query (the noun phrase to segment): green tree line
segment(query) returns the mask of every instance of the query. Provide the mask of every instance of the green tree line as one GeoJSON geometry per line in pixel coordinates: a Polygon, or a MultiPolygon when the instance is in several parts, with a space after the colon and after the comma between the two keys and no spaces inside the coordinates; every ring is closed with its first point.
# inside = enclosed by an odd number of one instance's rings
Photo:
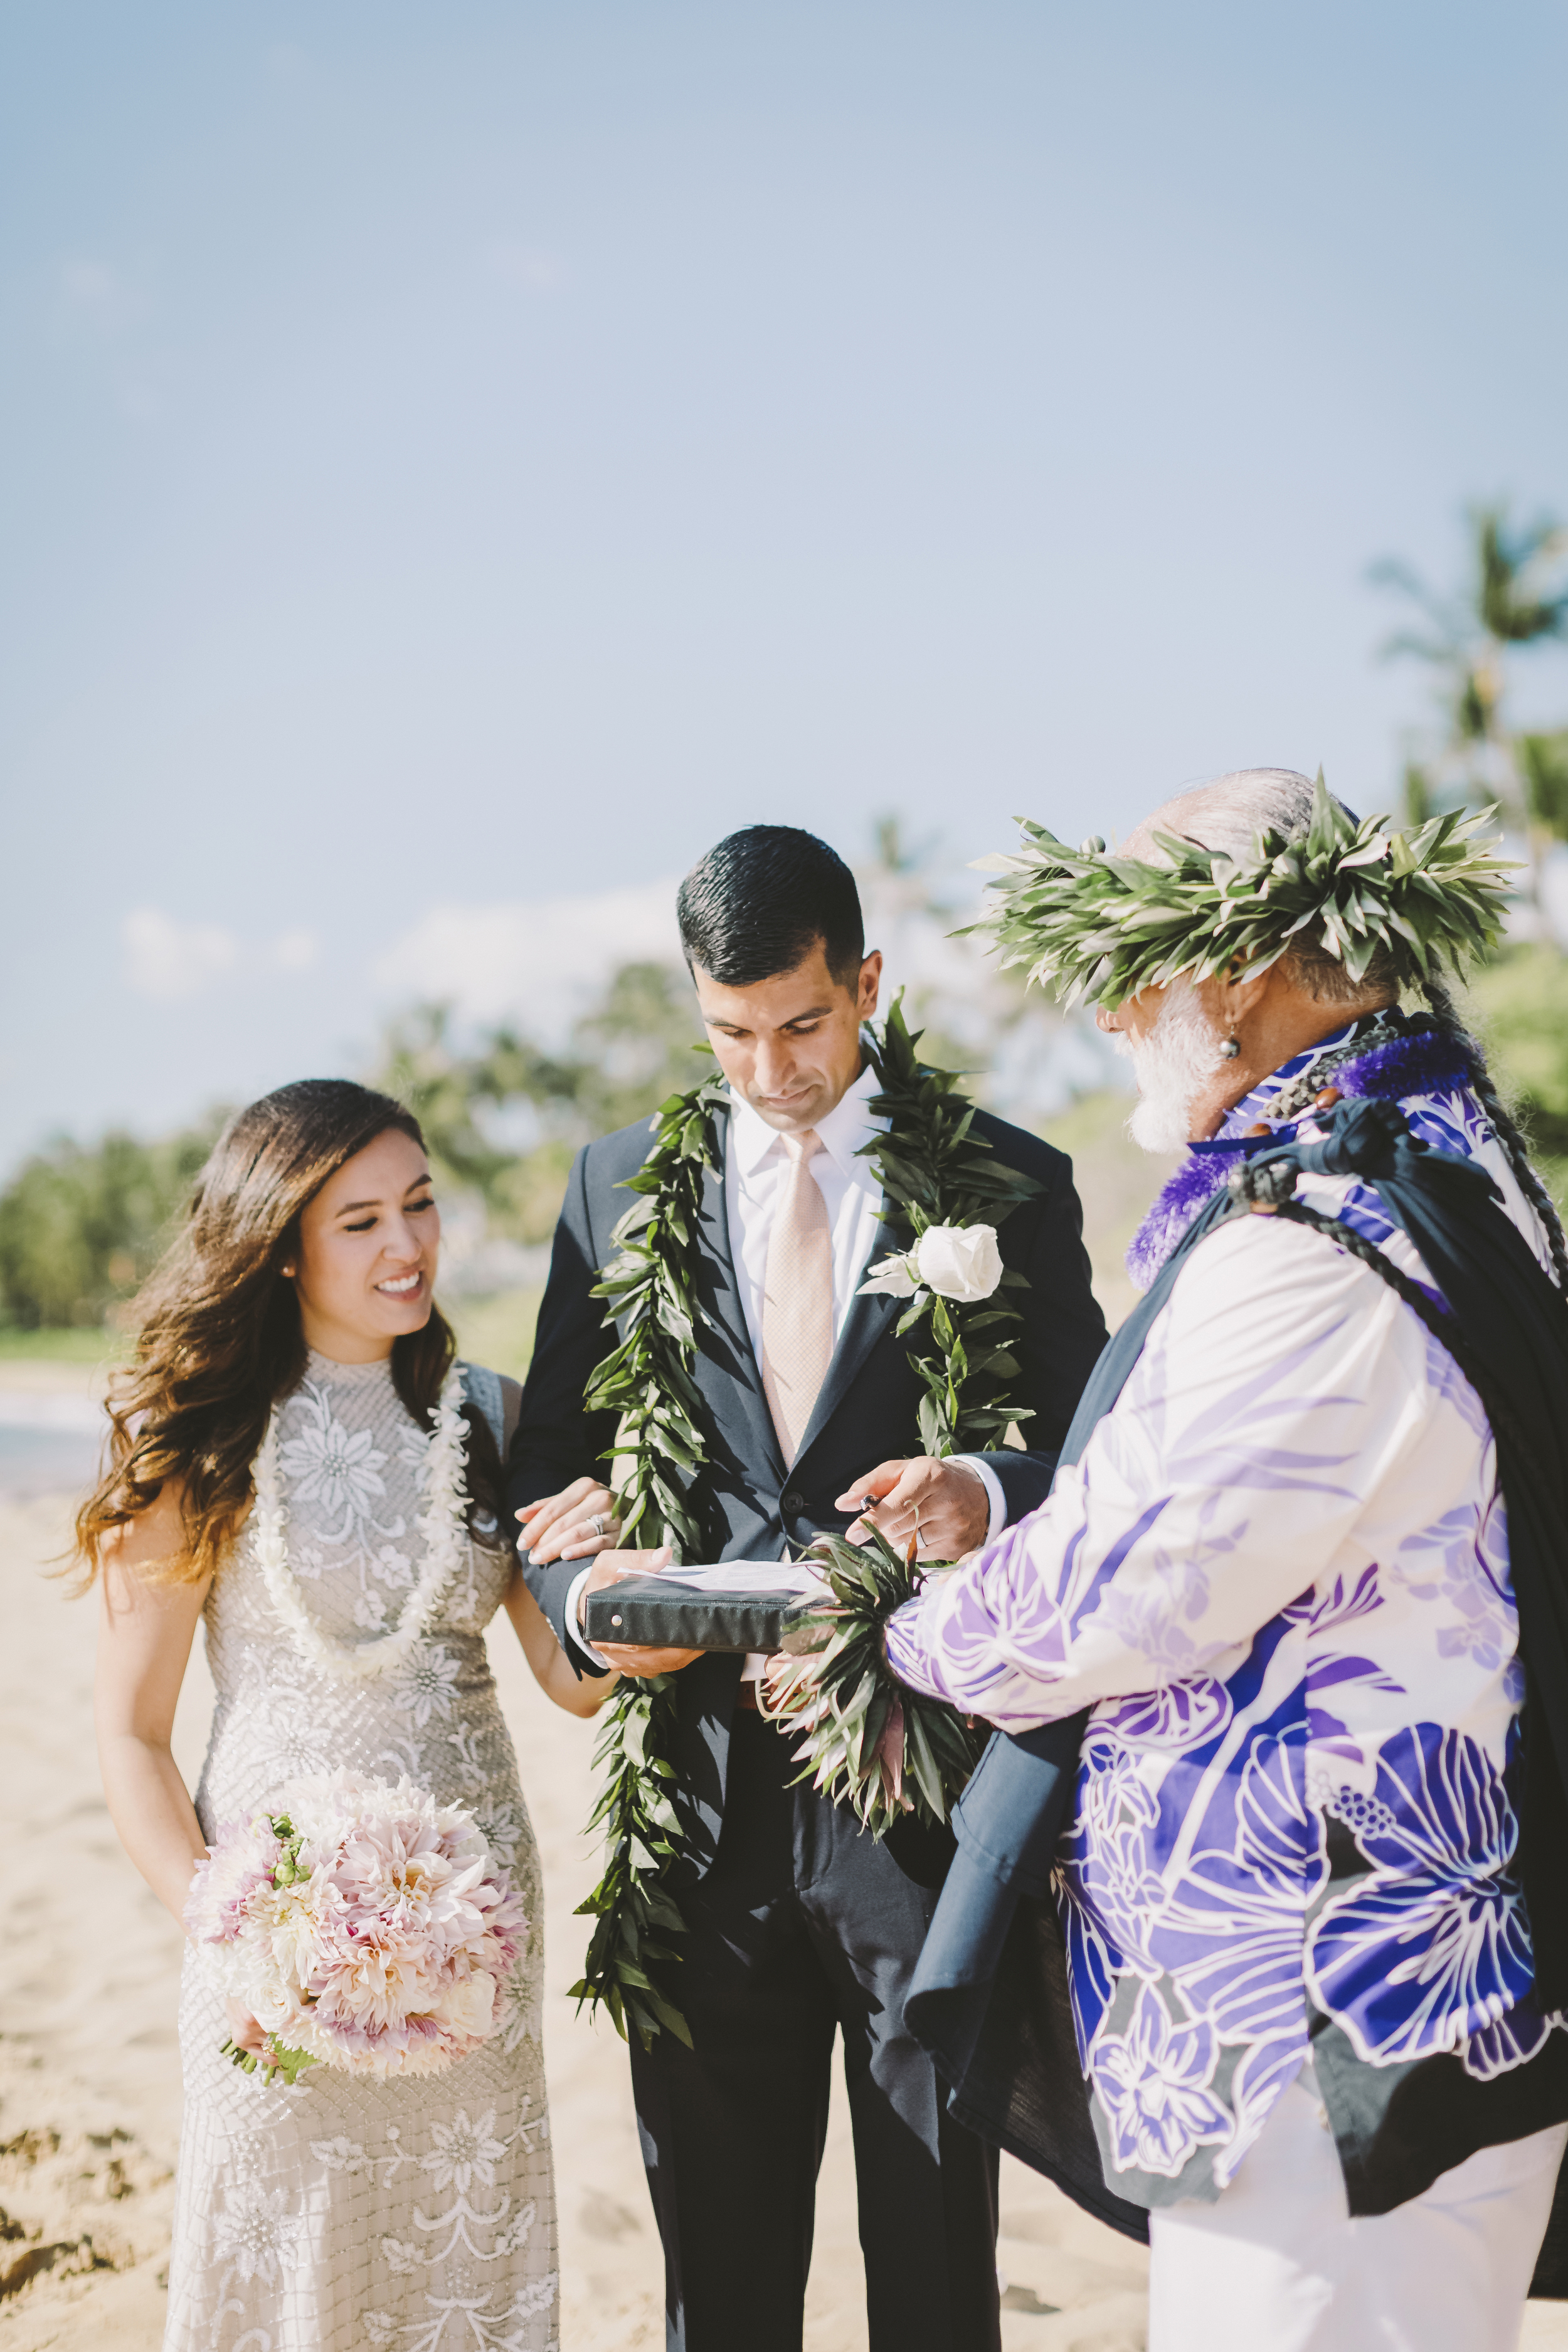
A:
{"type": "MultiPolygon", "coordinates": [[[[1568,726],[1523,728],[1512,716],[1517,665],[1568,640],[1568,532],[1548,517],[1521,526],[1497,503],[1469,511],[1464,574],[1453,593],[1436,593],[1405,565],[1385,562],[1373,575],[1402,598],[1415,620],[1388,641],[1385,654],[1419,657],[1434,677],[1433,721],[1408,750],[1404,778],[1407,818],[1418,823],[1437,807],[1496,803],[1511,834],[1528,845],[1515,940],[1473,980],[1472,997],[1483,1037],[1560,1198],[1568,1181],[1568,967],[1547,914],[1546,867],[1568,836],[1568,726]]],[[[700,1029],[689,977],[679,968],[643,961],[620,967],[556,1053],[505,1024],[464,1041],[443,1006],[419,1006],[389,1027],[365,1076],[416,1110],[444,1186],[481,1201],[489,1232],[530,1244],[549,1239],[574,1152],[582,1142],[647,1115],[670,1092],[692,1083],[700,1029]]],[[[151,1144],[118,1131],[88,1147],[64,1137],[26,1161],[0,1192],[0,1326],[24,1329],[101,1327],[131,1296],[163,1248],[223,1118],[217,1111],[195,1127],[151,1144]]],[[[894,817],[879,826],[873,868],[886,910],[906,903],[944,919],[954,913],[930,892],[929,847],[910,850],[894,817]]],[[[957,1066],[987,1056],[945,1047],[934,1029],[927,1038],[933,1057],[957,1066]]],[[[1010,1014],[1004,991],[989,1019],[997,1035],[1010,1014]]]]}
{"type": "MultiPolygon", "coordinates": [[[[693,992],[683,970],[636,961],[621,967],[574,1027],[566,1051],[555,1056],[510,1025],[492,1028],[465,1050],[454,1041],[449,1013],[440,1006],[417,1007],[386,1031],[366,1078],[408,1104],[420,1118],[441,1182],[482,1200],[490,1231],[527,1243],[546,1241],[553,1229],[573,1154],[582,1142],[647,1114],[670,1092],[693,1082],[700,1027],[693,992]]],[[[26,1160],[0,1192],[0,1326],[22,1329],[102,1327],[134,1292],[167,1244],[226,1112],[216,1109],[197,1125],[152,1143],[117,1130],[89,1147],[63,1137],[26,1160]]]]}
{"type": "MultiPolygon", "coordinates": [[[[443,1184],[482,1200],[490,1231],[530,1244],[549,1240],[574,1153],[581,1142],[646,1115],[697,1071],[695,1005],[684,972],[644,962],[621,968],[574,1032],[569,1052],[552,1056],[513,1027],[495,1028],[461,1049],[442,1007],[420,1007],[389,1029],[369,1077],[416,1110],[443,1184]]],[[[217,1111],[200,1124],[151,1144],[117,1131],[90,1148],[65,1139],[27,1160],[0,1193],[0,1324],[25,1330],[110,1324],[165,1245],[223,1119],[217,1111]]],[[[1513,1094],[1559,1198],[1568,1177],[1568,959],[1539,943],[1506,951],[1475,977],[1472,999],[1500,1077],[1513,1094]]]]}

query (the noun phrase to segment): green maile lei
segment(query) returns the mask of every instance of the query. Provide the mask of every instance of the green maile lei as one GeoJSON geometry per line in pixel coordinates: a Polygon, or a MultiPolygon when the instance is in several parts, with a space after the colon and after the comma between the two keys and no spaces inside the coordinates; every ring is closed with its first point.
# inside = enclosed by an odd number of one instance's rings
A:
{"type": "MultiPolygon", "coordinates": [[[[637,1196],[614,1229],[615,1253],[595,1287],[618,1339],[589,1380],[585,1410],[617,1416],[612,1470],[624,1548],[670,1545],[676,1561],[703,1558],[707,1412],[697,1386],[699,1223],[706,1176],[721,1173],[720,1121],[730,1110],[729,1088],[712,1075],[659,1107],[648,1156],[626,1188],[637,1196]]],[[[595,1761],[605,1776],[588,1828],[605,1832],[605,1874],[579,1910],[595,1919],[584,1971],[572,1997],[607,2009],[623,2037],[636,2030],[646,2046],[665,2028],[689,2043],[688,2026],[658,1981],[684,1924],[668,1882],[685,1839],[675,1801],[679,1675],[623,1680],[605,1706],[595,1761]]],[[[864,1052],[879,1082],[869,1109],[889,1123],[863,1150],[882,1181],[885,1219],[908,1226],[911,1254],[931,1227],[995,1225],[1041,1186],[1002,1162],[973,1129],[974,1108],[960,1092],[959,1075],[923,1065],[896,997],[881,1027],[863,1031],[864,1052]]],[[[940,1456],[1000,1443],[1008,1426],[1031,1417],[1017,1397],[1020,1275],[1005,1269],[989,1297],[965,1304],[917,1286],[895,1328],[916,1340],[910,1360],[920,1379],[919,1450],[940,1456]]],[[[871,1661],[881,1619],[918,1587],[921,1572],[879,1544],[861,1559],[837,1538],[826,1539],[822,1565],[837,1603],[810,1638],[856,1670],[847,1723],[836,1719],[831,1752],[805,1768],[879,1832],[895,1809],[859,1792],[860,1781],[886,1791],[900,1765],[872,1767],[892,1704],[871,1661]],[[871,1684],[855,1713],[860,1683],[871,1684]]],[[[967,1773],[972,1751],[950,1710],[907,1733],[906,1810],[941,1820],[967,1773]]]]}
{"type": "Polygon", "coordinates": [[[1400,985],[1418,984],[1493,944],[1500,934],[1512,865],[1496,856],[1497,836],[1477,837],[1497,812],[1448,812],[1411,831],[1394,831],[1384,815],[1356,822],[1330,795],[1319,771],[1309,828],[1298,837],[1267,827],[1256,834],[1251,857],[1238,859],[1168,833],[1153,836],[1166,864],[1110,855],[1098,836],[1071,850],[1042,826],[1020,818],[1021,850],[980,862],[1005,877],[990,886],[991,907],[971,930],[994,940],[1004,966],[1025,964],[1028,982],[1052,982],[1066,1003],[1098,1000],[1110,1006],[1184,974],[1195,982],[1238,965],[1259,974],[1294,948],[1309,947],[1340,961],[1352,981],[1360,982],[1379,952],[1392,961],[1400,985]]]}

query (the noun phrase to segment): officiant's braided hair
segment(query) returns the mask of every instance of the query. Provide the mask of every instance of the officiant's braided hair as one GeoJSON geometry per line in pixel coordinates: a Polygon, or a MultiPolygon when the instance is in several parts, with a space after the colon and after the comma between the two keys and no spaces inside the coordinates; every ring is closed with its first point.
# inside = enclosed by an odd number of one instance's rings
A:
{"type": "MultiPolygon", "coordinates": [[[[89,1579],[97,1571],[104,1537],[149,1508],[170,1479],[182,1480],[185,1551],[168,1564],[169,1576],[195,1581],[218,1569],[253,1500],[252,1467],[274,1406],[299,1386],[308,1359],[297,1293],[282,1269],[298,1253],[300,1213],[336,1171],[388,1130],[426,1148],[418,1120],[396,1099],[351,1081],[298,1081],[252,1104],[231,1119],[197,1178],[183,1229],[129,1309],[136,1335],[134,1360],[110,1384],[109,1458],[105,1472],[77,1518],[77,1559],[89,1579]]],[[[457,1347],[451,1328],[435,1305],[424,1328],[394,1339],[390,1369],[399,1397],[416,1423],[427,1429],[457,1347]]],[[[480,1538],[495,1543],[502,1476],[495,1439],[481,1412],[466,1405],[470,1522],[480,1538]]]]}
{"type": "MultiPolygon", "coordinates": [[[[1182,831],[1206,847],[1246,857],[1259,829],[1269,825],[1293,837],[1306,834],[1311,817],[1314,786],[1303,773],[1279,768],[1236,772],[1181,796],[1182,831]]],[[[1527,1139],[1506,1105],[1489,1069],[1480,1044],[1468,1027],[1451,991],[1434,968],[1417,985],[1437,1029],[1461,1044],[1472,1069],[1469,1083],[1495,1130],[1522,1193],[1532,1206],[1544,1231],[1560,1289],[1568,1295],[1568,1243],[1557,1207],[1531,1161],[1527,1139]]],[[[1375,992],[1397,1002],[1400,980],[1391,958],[1380,949],[1360,982],[1352,981],[1342,961],[1310,940],[1283,959],[1295,982],[1321,1003],[1352,1004],[1375,992]]],[[[1141,856],[1164,812],[1158,812],[1128,839],[1127,852],[1141,856]]]]}

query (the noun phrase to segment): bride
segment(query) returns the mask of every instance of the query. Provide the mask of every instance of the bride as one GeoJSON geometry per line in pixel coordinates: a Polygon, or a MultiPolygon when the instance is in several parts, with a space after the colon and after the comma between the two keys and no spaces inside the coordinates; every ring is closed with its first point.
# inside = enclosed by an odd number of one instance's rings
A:
{"type": "Polygon", "coordinates": [[[432,1298],[440,1225],[418,1123],[393,1099],[344,1081],[303,1081],[266,1097],[234,1119],[202,1172],[185,1229],[140,1298],[136,1358],[113,1393],[110,1467],[78,1522],[84,1565],[102,1577],[96,1712],[107,1801],[125,1851],[177,1920],[208,1837],[258,1812],[291,1778],[346,1766],[467,1804],[522,1895],[531,1926],[489,2042],[437,2075],[382,2081],[313,2067],[290,2089],[268,2068],[257,2021],[209,1988],[187,1950],[181,2012],[184,2106],[165,2347],[197,2352],[458,2352],[458,2346],[538,2352],[555,2342],[555,2221],[539,2018],[542,1950],[537,1852],[485,1651],[484,1626],[504,1604],[541,1687],[569,1712],[590,1713],[611,1685],[576,1678],[527,1590],[498,1519],[500,1465],[520,1396],[515,1382],[454,1360],[454,1338],[432,1298]],[[170,1728],[199,1616],[217,1696],[210,1743],[194,1805],[172,1759],[170,1728]],[[469,1543],[426,1557],[419,1528],[456,1481],[467,1498],[469,1543]],[[430,1433],[443,1391],[462,1406],[462,1444],[430,1433]],[[226,2039],[264,2061],[246,2072],[222,2053],[226,2039]]]}

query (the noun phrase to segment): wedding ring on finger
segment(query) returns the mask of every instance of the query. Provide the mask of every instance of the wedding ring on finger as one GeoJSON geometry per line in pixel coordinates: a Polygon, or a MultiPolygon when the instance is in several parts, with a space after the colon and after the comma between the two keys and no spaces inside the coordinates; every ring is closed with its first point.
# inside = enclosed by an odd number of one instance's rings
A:
{"type": "Polygon", "coordinates": [[[595,1514],[590,1518],[588,1523],[595,1538],[603,1538],[605,1532],[605,1524],[602,1515],[595,1514]]]}

